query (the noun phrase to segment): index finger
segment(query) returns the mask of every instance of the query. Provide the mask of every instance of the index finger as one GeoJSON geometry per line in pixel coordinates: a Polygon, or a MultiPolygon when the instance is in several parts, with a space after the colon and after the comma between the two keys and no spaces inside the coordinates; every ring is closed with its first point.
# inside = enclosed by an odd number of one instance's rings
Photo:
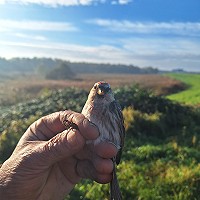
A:
{"type": "Polygon", "coordinates": [[[83,114],[78,113],[71,111],[65,110],[67,111],[62,111],[53,113],[49,115],[43,117],[38,120],[32,124],[29,128],[26,133],[26,140],[48,140],[55,136],[57,134],[63,131],[68,128],[64,125],[64,120],[67,120],[72,123],[77,125],[80,132],[83,137],[89,140],[93,140],[97,138],[99,135],[98,129],[91,123],[85,118],[83,114]]]}
{"type": "MultiPolygon", "coordinates": [[[[83,137],[89,140],[93,140],[97,138],[99,135],[98,128],[86,118],[85,117],[84,115],[76,112],[68,111],[66,114],[65,112],[63,116],[62,114],[62,122],[64,125],[67,119],[67,122],[69,122],[69,126],[71,122],[72,124],[72,128],[77,128],[73,126],[73,123],[76,127],[77,126],[83,137]]],[[[67,127],[68,129],[68,124],[67,127]]]]}

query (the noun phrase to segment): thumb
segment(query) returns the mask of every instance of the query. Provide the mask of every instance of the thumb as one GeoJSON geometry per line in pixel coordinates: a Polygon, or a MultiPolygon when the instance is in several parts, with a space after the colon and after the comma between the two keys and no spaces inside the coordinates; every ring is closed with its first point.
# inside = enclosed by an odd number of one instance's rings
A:
{"type": "Polygon", "coordinates": [[[72,156],[81,150],[85,144],[85,140],[83,136],[80,134],[79,130],[73,129],[67,129],[69,130],[64,130],[64,131],[58,134],[52,138],[48,141],[46,141],[42,149],[43,152],[42,153],[45,159],[45,161],[47,161],[47,159],[50,164],[57,162],[62,159],[68,157],[72,156]]]}

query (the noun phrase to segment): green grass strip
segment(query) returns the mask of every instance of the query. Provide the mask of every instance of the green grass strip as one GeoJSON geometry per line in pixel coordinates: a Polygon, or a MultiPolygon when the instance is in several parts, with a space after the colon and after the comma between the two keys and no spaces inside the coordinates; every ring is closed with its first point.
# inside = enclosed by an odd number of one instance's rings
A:
{"type": "Polygon", "coordinates": [[[167,76],[169,76],[172,78],[179,80],[184,83],[188,86],[186,90],[177,93],[175,94],[169,95],[166,97],[172,100],[177,101],[179,101],[177,102],[193,105],[200,105],[200,74],[167,74],[167,76]]]}

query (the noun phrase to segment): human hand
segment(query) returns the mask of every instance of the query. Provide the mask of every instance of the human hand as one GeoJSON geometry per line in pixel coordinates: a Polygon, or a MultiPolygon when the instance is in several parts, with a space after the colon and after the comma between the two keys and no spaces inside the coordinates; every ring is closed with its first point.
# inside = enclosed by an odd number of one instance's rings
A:
{"type": "Polygon", "coordinates": [[[61,111],[44,117],[33,123],[27,130],[20,140],[16,148],[10,158],[6,161],[4,163],[0,169],[0,196],[2,200],[9,199],[22,200],[51,199],[56,200],[63,199],[74,187],[82,178],[88,178],[96,181],[100,183],[107,183],[111,181],[112,177],[113,164],[110,158],[116,156],[117,150],[115,146],[109,143],[101,143],[95,146],[91,145],[86,145],[86,140],[93,140],[97,138],[99,134],[97,128],[92,124],[81,114],[70,111],[61,111]],[[64,118],[77,125],[79,130],[71,129],[66,130],[66,128],[63,124],[64,118]]]}

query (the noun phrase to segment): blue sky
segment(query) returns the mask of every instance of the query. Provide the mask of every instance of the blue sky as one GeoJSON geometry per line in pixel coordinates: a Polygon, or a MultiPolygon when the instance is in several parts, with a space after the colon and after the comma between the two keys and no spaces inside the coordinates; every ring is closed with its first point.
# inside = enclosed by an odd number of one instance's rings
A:
{"type": "Polygon", "coordinates": [[[59,58],[72,61],[80,61],[104,63],[111,63],[132,64],[141,67],[152,66],[160,69],[167,70],[178,68],[182,68],[188,71],[200,71],[200,0],[109,0],[6,0],[0,0],[0,57],[12,58],[13,57],[46,57],[59,58]]]}

